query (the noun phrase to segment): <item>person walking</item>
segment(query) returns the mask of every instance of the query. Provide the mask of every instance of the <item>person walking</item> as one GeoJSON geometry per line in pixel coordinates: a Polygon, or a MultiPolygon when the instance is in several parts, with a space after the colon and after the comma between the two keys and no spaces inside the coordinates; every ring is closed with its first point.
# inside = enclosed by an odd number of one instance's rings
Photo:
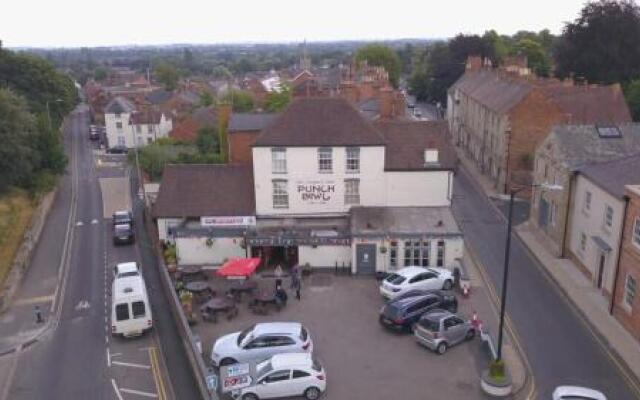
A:
{"type": "Polygon", "coordinates": [[[44,322],[44,318],[43,318],[41,310],[39,306],[37,304],[34,309],[36,318],[36,323],[38,323],[39,324],[44,322]]]}
{"type": "Polygon", "coordinates": [[[295,291],[297,300],[301,301],[301,281],[296,275],[296,279],[292,279],[292,283],[293,287],[292,287],[295,291]]]}
{"type": "Polygon", "coordinates": [[[274,272],[275,278],[276,278],[275,283],[276,288],[280,286],[282,286],[282,282],[283,270],[279,263],[275,268],[274,272]]]}
{"type": "Polygon", "coordinates": [[[298,264],[296,264],[292,267],[291,272],[291,282],[290,289],[295,289],[296,285],[296,281],[300,279],[299,272],[300,268],[298,264]]]}

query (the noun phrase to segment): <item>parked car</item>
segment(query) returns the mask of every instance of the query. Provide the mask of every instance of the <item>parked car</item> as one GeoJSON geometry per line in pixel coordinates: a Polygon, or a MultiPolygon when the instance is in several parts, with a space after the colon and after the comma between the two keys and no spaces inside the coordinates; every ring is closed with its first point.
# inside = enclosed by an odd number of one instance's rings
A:
{"type": "Polygon", "coordinates": [[[121,210],[122,211],[117,211],[113,213],[112,218],[113,225],[117,225],[126,224],[133,226],[134,221],[133,216],[131,211],[121,210]]]}
{"type": "Polygon", "coordinates": [[[116,145],[117,146],[109,147],[106,151],[107,153],[114,154],[126,154],[128,153],[128,149],[126,146],[116,145]]]}
{"type": "Polygon", "coordinates": [[[137,262],[126,262],[117,264],[114,268],[114,278],[116,279],[135,276],[140,276],[140,271],[137,262]]]}
{"type": "Polygon", "coordinates": [[[466,320],[452,312],[445,310],[433,310],[422,315],[422,316],[414,327],[414,335],[418,343],[434,351],[439,354],[444,354],[448,348],[461,342],[472,339],[476,336],[476,331],[471,321],[466,320]]]}
{"type": "Polygon", "coordinates": [[[134,232],[129,224],[118,224],[113,226],[113,241],[114,245],[125,244],[131,244],[135,242],[134,232]]]}
{"type": "Polygon", "coordinates": [[[380,311],[379,322],[386,327],[398,331],[403,331],[410,330],[423,314],[434,309],[445,309],[454,313],[457,312],[458,303],[456,297],[451,293],[433,291],[426,294],[403,297],[399,299],[395,299],[384,305],[380,311]]]}
{"type": "Polygon", "coordinates": [[[599,391],[587,388],[576,386],[559,386],[554,390],[553,395],[553,400],[607,400],[605,395],[599,391]]]}
{"type": "Polygon", "coordinates": [[[241,332],[232,333],[221,337],[212,345],[211,360],[214,366],[228,365],[240,362],[248,362],[254,360],[263,360],[276,354],[283,353],[306,352],[311,353],[313,349],[313,342],[307,330],[302,324],[295,322],[270,322],[256,324],[241,332]]]}
{"type": "Polygon", "coordinates": [[[321,364],[309,353],[292,353],[288,354],[277,354],[268,359],[257,364],[255,384],[232,392],[233,399],[250,400],[267,399],[296,396],[302,396],[309,400],[314,400],[319,398],[326,388],[326,374],[321,364]]]}
{"type": "Polygon", "coordinates": [[[392,299],[410,290],[418,289],[421,290],[430,290],[439,289],[450,290],[453,286],[454,279],[451,271],[445,268],[433,267],[429,268],[413,266],[409,266],[392,273],[383,280],[380,286],[380,292],[382,296],[388,299],[392,299]]]}

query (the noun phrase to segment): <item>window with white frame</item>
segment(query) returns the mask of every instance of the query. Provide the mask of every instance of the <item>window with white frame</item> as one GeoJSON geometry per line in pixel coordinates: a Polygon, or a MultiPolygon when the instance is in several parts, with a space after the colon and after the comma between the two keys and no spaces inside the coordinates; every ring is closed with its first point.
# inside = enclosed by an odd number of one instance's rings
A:
{"type": "Polygon", "coordinates": [[[590,191],[586,191],[585,194],[583,208],[583,210],[587,212],[590,211],[591,208],[592,194],[590,191]]]}
{"type": "Polygon", "coordinates": [[[123,136],[118,136],[117,138],[117,142],[118,146],[125,146],[126,142],[125,137],[123,136]]]}
{"type": "Polygon", "coordinates": [[[437,243],[437,253],[436,266],[439,267],[444,267],[445,259],[445,241],[440,239],[437,243]]]}
{"type": "Polygon", "coordinates": [[[122,122],[116,122],[116,127],[118,130],[122,129],[123,125],[122,122]]]}
{"type": "Polygon", "coordinates": [[[346,150],[346,173],[358,173],[360,169],[360,148],[356,147],[347,147],[346,150]]]}
{"type": "Polygon", "coordinates": [[[320,173],[332,173],[332,148],[318,148],[318,167],[320,173]]]}
{"type": "Polygon", "coordinates": [[[273,208],[288,208],[289,206],[288,198],[287,181],[285,180],[273,180],[273,195],[272,193],[273,201],[273,208]]]}
{"type": "Polygon", "coordinates": [[[153,125],[149,124],[148,126],[147,124],[147,129],[148,133],[153,133],[154,131],[154,129],[153,125]]]}
{"type": "Polygon", "coordinates": [[[581,232],[580,235],[580,251],[583,252],[586,250],[587,238],[586,234],[583,232],[581,232]]]}
{"type": "Polygon", "coordinates": [[[272,173],[286,173],[287,171],[286,149],[282,148],[271,148],[272,160],[272,173]]]}
{"type": "Polygon", "coordinates": [[[630,311],[633,306],[633,303],[635,299],[637,288],[637,283],[635,278],[628,273],[625,280],[625,284],[624,299],[623,297],[624,304],[630,311]]]}
{"type": "Polygon", "coordinates": [[[636,217],[633,229],[632,241],[636,246],[640,247],[640,216],[639,216],[637,217],[636,217]]]}
{"type": "Polygon", "coordinates": [[[389,263],[390,267],[392,267],[396,268],[398,265],[398,242],[396,241],[392,241],[390,242],[389,253],[389,263]]]}
{"type": "Polygon", "coordinates": [[[422,266],[426,267],[430,265],[430,242],[428,241],[412,240],[414,241],[404,241],[404,266],[422,266]]]}
{"type": "Polygon", "coordinates": [[[609,205],[605,203],[604,220],[604,224],[605,228],[609,229],[612,227],[613,223],[613,218],[614,212],[613,208],[609,205]]]}
{"type": "Polygon", "coordinates": [[[355,205],[360,204],[359,179],[345,179],[344,184],[345,182],[345,194],[344,201],[346,205],[355,205]]]}

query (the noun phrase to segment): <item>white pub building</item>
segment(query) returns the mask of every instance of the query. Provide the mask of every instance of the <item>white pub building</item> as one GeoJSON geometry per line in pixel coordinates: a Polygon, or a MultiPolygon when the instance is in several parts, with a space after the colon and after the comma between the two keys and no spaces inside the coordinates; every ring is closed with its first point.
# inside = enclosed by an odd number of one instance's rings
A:
{"type": "Polygon", "coordinates": [[[265,266],[298,264],[318,268],[346,268],[353,273],[364,274],[393,270],[408,265],[449,266],[463,253],[463,237],[450,211],[455,162],[455,154],[448,141],[447,122],[383,121],[369,122],[345,100],[334,98],[306,98],[295,101],[262,132],[252,145],[253,165],[171,165],[166,168],[154,210],[161,240],[175,242],[180,264],[218,266],[230,257],[260,256],[265,266]]]}

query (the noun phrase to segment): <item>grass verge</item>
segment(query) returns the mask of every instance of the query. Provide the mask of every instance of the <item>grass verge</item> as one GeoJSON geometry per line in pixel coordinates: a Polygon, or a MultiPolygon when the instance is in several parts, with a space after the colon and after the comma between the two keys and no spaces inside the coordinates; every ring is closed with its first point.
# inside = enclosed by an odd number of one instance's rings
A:
{"type": "Polygon", "coordinates": [[[0,285],[3,284],[9,273],[9,269],[22,242],[24,234],[28,226],[35,209],[35,204],[26,192],[21,190],[15,190],[0,197],[0,285]]]}

